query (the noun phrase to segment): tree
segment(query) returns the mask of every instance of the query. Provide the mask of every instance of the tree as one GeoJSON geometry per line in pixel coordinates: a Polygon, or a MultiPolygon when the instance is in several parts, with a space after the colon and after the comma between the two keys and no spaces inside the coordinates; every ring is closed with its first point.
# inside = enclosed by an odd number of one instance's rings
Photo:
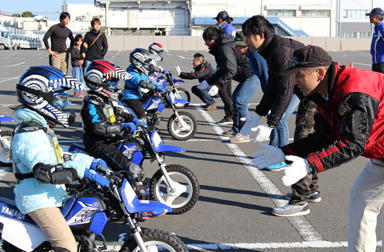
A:
{"type": "Polygon", "coordinates": [[[16,13],[11,15],[14,17],[20,17],[20,14],[16,13]]]}
{"type": "Polygon", "coordinates": [[[30,11],[24,11],[21,16],[24,17],[32,17],[37,16],[35,15],[30,11]]]}

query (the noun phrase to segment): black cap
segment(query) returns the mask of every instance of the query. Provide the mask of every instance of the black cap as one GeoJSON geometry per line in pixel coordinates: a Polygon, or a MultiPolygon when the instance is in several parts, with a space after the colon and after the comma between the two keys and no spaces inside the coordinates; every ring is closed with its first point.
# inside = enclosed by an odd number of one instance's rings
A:
{"type": "Polygon", "coordinates": [[[288,63],[288,69],[281,74],[286,75],[295,73],[300,70],[304,68],[324,66],[328,66],[332,64],[332,59],[325,50],[320,47],[311,45],[295,50],[292,58],[288,60],[287,65],[288,63]]]}
{"type": "Polygon", "coordinates": [[[384,11],[380,8],[375,8],[371,10],[371,12],[366,14],[366,16],[379,16],[383,17],[384,15],[384,11]]]}
{"type": "Polygon", "coordinates": [[[227,20],[229,17],[228,13],[224,10],[225,11],[221,11],[217,14],[216,18],[213,19],[218,19],[220,18],[224,20],[227,20]]]}

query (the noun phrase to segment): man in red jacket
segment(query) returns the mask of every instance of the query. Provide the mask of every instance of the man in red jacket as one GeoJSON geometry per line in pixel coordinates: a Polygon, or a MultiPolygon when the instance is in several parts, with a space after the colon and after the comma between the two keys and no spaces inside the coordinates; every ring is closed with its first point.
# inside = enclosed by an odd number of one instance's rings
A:
{"type": "Polygon", "coordinates": [[[286,160],[290,162],[282,179],[286,186],[292,185],[310,173],[315,174],[337,166],[361,155],[370,159],[352,186],[350,193],[348,229],[348,246],[350,251],[362,251],[367,252],[376,250],[376,222],[384,201],[384,90],[382,86],[384,82],[384,74],[361,69],[355,69],[348,66],[341,66],[334,62],[324,50],[315,46],[308,46],[294,51],[293,58],[288,61],[289,68],[284,74],[295,74],[296,85],[302,94],[316,102],[320,113],[322,117],[317,118],[316,124],[323,124],[322,128],[329,130],[317,131],[300,140],[279,148],[268,146],[263,150],[256,153],[253,161],[256,167],[262,167],[286,160]]]}

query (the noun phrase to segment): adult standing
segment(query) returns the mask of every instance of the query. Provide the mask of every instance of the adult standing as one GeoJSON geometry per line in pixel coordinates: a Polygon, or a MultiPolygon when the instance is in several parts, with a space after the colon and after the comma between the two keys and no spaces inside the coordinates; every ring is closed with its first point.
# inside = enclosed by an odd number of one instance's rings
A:
{"type": "Polygon", "coordinates": [[[234,28],[232,24],[233,18],[229,16],[229,14],[224,10],[225,11],[220,11],[215,18],[217,22],[217,26],[221,31],[234,37],[237,31],[235,27],[234,28]]]}
{"type": "Polygon", "coordinates": [[[370,52],[372,56],[372,71],[384,73],[384,25],[383,21],[384,11],[380,8],[375,8],[371,10],[371,12],[366,14],[370,19],[370,23],[371,23],[375,26],[374,29],[374,33],[372,39],[370,52]]]}
{"type": "Polygon", "coordinates": [[[71,30],[67,26],[70,20],[70,14],[67,12],[62,12],[60,15],[60,23],[54,25],[50,27],[44,36],[43,41],[50,55],[49,58],[49,63],[50,65],[59,69],[64,73],[67,73],[67,49],[66,42],[69,37],[72,46],[74,42],[74,38],[71,30]],[[48,39],[50,37],[51,45],[49,47],[48,39]]]}
{"type": "Polygon", "coordinates": [[[84,59],[85,57],[85,69],[93,60],[100,59],[104,59],[104,57],[107,52],[108,48],[108,44],[107,39],[104,33],[100,31],[101,25],[101,21],[97,18],[93,18],[91,22],[91,27],[92,27],[91,31],[87,32],[84,38],[84,40],[83,44],[81,48],[81,54],[82,52],[84,59]]]}
{"type": "MultiPolygon", "coordinates": [[[[270,112],[267,118],[267,126],[259,125],[257,138],[267,138],[270,136],[272,140],[278,140],[278,142],[271,141],[271,145],[281,147],[288,144],[288,129],[287,120],[299,103],[299,98],[293,93],[295,82],[294,76],[281,75],[288,67],[287,61],[292,57],[294,50],[305,47],[303,43],[287,38],[283,38],[275,34],[273,25],[263,16],[258,15],[250,18],[242,25],[243,31],[246,38],[246,42],[252,51],[258,49],[260,53],[267,61],[269,71],[268,84],[266,89],[260,102],[256,108],[256,113],[247,118],[246,123],[240,133],[247,135],[252,133],[251,129],[258,125],[261,116],[265,116],[270,112]],[[284,122],[286,124],[282,127],[275,127],[284,122]],[[272,130],[276,131],[274,135],[272,130]]],[[[280,208],[274,208],[272,214],[280,216],[292,216],[310,214],[308,202],[311,196],[311,187],[314,178],[309,175],[292,186],[292,196],[288,204],[280,208]]],[[[282,162],[270,163],[268,169],[277,171],[287,166],[283,159],[282,162]]]]}
{"type": "Polygon", "coordinates": [[[249,77],[254,75],[254,74],[249,65],[249,60],[245,55],[241,55],[235,48],[234,39],[232,36],[222,32],[216,27],[211,26],[205,29],[203,33],[203,38],[209,49],[209,53],[213,55],[217,64],[217,68],[211,77],[204,81],[200,84],[204,86],[204,82],[210,85],[217,85],[219,89],[219,94],[224,103],[225,117],[217,123],[220,125],[229,125],[233,124],[233,106],[231,93],[232,89],[231,85],[232,79],[241,83],[248,79],[249,77]]]}

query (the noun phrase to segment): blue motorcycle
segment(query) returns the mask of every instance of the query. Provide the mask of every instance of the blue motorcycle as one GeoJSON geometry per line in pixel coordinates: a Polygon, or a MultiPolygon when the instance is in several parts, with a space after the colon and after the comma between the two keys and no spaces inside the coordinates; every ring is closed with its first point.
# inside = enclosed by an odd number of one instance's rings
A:
{"type": "Polygon", "coordinates": [[[176,86],[176,83],[184,83],[184,80],[174,78],[173,74],[169,72],[160,76],[159,76],[154,72],[149,75],[149,78],[162,85],[165,81],[167,85],[164,85],[167,89],[172,91],[176,99],[181,99],[188,102],[175,103],[175,107],[178,108],[184,108],[188,106],[191,100],[191,96],[189,92],[186,89],[179,87],[176,86]]]}
{"type": "MultiPolygon", "coordinates": [[[[83,252],[98,251],[107,249],[105,240],[102,234],[104,228],[108,222],[114,222],[125,223],[127,226],[127,236],[119,252],[136,251],[161,251],[181,252],[188,251],[185,245],[179,238],[174,235],[164,231],[153,229],[142,229],[137,223],[139,219],[144,219],[165,214],[171,211],[170,207],[158,202],[150,201],[140,201],[131,186],[124,177],[123,172],[118,172],[109,176],[111,183],[110,188],[103,188],[91,182],[83,183],[70,189],[70,195],[72,195],[61,209],[61,211],[72,231],[78,243],[78,251],[83,252]],[[97,235],[103,240],[104,246],[100,248],[96,247],[95,242],[97,235]]],[[[48,240],[40,229],[29,216],[23,214],[18,210],[13,201],[6,199],[0,199],[0,222],[3,226],[1,237],[3,241],[2,247],[5,252],[33,251],[37,252],[50,251],[52,249],[48,240]]]]}
{"type": "MultiPolygon", "coordinates": [[[[178,146],[164,144],[160,136],[156,130],[152,130],[146,127],[139,127],[135,134],[126,134],[121,141],[116,143],[120,151],[130,159],[133,163],[142,167],[144,160],[148,159],[152,162],[157,161],[159,169],[155,173],[150,180],[145,186],[149,189],[149,193],[150,199],[158,201],[172,207],[172,214],[181,214],[191,209],[197,202],[199,197],[200,187],[197,179],[193,172],[184,166],[177,164],[165,164],[164,157],[166,152],[185,152],[184,149],[178,146]]],[[[85,153],[84,147],[76,144],[72,144],[67,151],[72,152],[80,152],[85,153]]]]}
{"type": "MultiPolygon", "coordinates": [[[[159,124],[158,113],[160,113],[166,108],[171,108],[173,111],[173,115],[169,117],[167,124],[168,133],[169,132],[173,139],[178,140],[187,140],[193,137],[197,130],[197,123],[195,117],[191,113],[184,111],[177,111],[177,105],[183,104],[187,104],[190,102],[183,99],[177,98],[176,93],[172,90],[167,89],[168,84],[171,83],[174,85],[173,78],[171,74],[167,74],[165,80],[158,79],[158,84],[167,91],[163,93],[157,91],[141,90],[146,93],[144,93],[141,99],[146,112],[146,118],[148,125],[154,127],[159,124]]],[[[130,113],[134,114],[130,108],[125,108],[130,111],[130,113]]],[[[120,103],[119,105],[125,106],[120,103]]]]}

